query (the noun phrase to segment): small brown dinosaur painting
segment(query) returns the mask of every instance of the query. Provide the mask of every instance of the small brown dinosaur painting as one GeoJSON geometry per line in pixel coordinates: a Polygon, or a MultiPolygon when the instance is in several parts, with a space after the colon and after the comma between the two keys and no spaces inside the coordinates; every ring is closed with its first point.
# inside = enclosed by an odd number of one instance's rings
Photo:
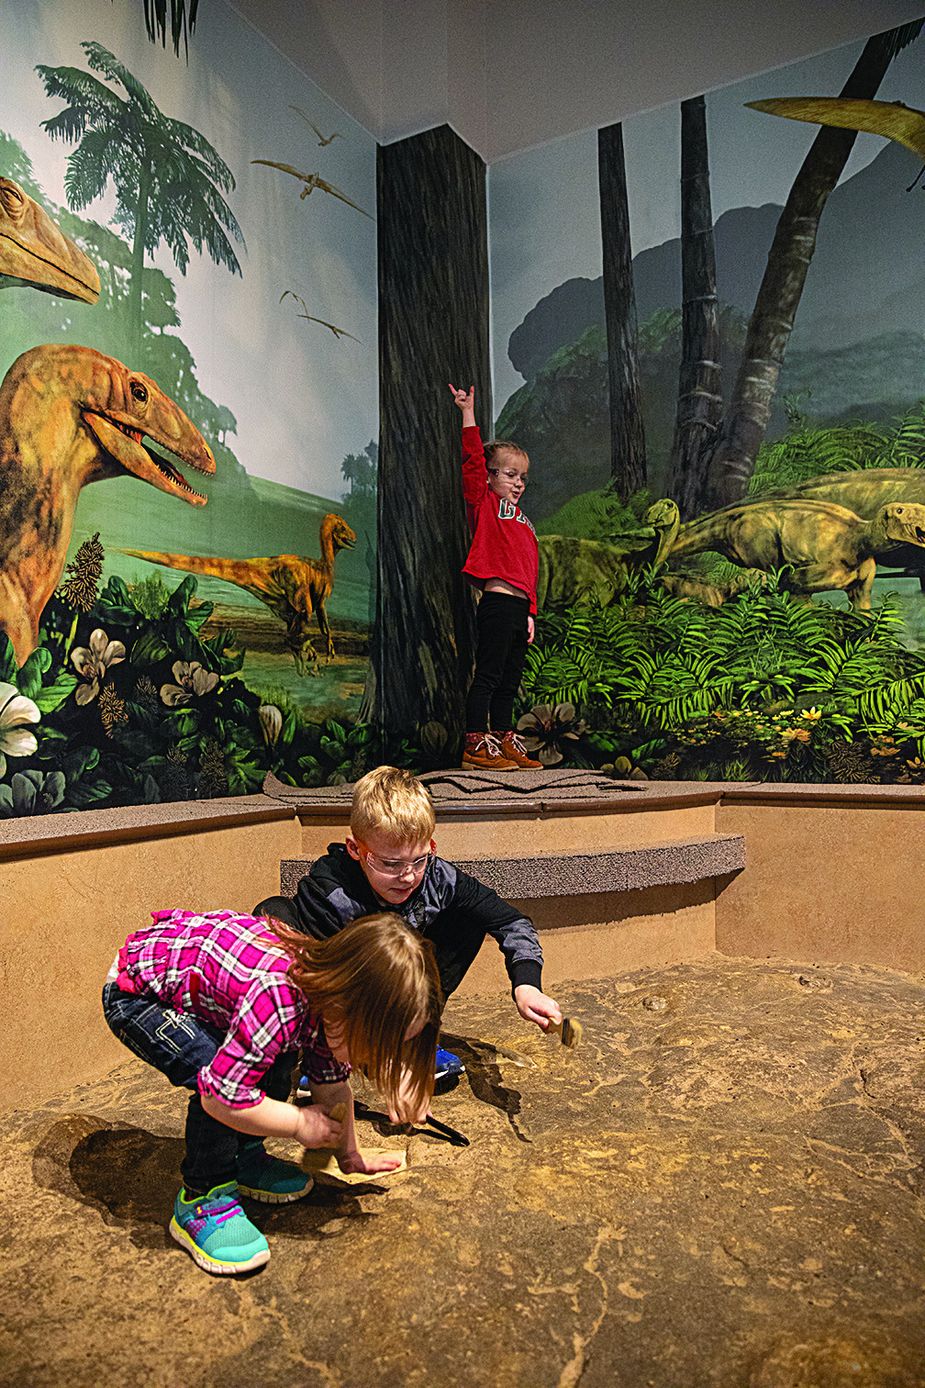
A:
{"type": "Polygon", "coordinates": [[[328,513],[320,523],[321,559],[288,554],[260,558],[234,559],[126,549],[121,552],[151,563],[220,579],[235,585],[255,596],[287,624],[285,643],[292,654],[299,674],[304,676],[318,660],[309,626],[312,615],[316,616],[328,658],[334,657],[335,651],[325,606],[333,587],[335,557],[339,550],[353,548],[357,535],[344,519],[335,513],[328,513]]]}
{"type": "Polygon", "coordinates": [[[0,176],[0,288],[24,286],[93,304],[97,301],[100,291],[99,276],[91,261],[61,230],[48,214],[13,180],[0,176]]]}
{"type": "Polygon", "coordinates": [[[194,506],[206,505],[206,498],[193,490],[163,451],[207,475],[215,472],[215,461],[209,446],[182,410],[148,377],[93,349],[77,345],[44,345],[22,354],[11,366],[0,386],[0,630],[8,634],[20,665],[37,645],[41,614],[62,575],[80,490],[90,482],[131,475],[194,506]],[[143,443],[146,436],[156,448],[143,443]]]}

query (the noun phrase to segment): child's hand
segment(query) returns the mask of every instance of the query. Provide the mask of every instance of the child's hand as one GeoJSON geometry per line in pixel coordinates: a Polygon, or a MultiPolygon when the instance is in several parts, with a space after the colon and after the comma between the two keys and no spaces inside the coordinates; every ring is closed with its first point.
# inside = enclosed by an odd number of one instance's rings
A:
{"type": "Polygon", "coordinates": [[[340,1141],[344,1125],[332,1119],[318,1104],[300,1106],[298,1126],[294,1135],[297,1141],[307,1148],[335,1148],[340,1141]]]}
{"type": "Polygon", "coordinates": [[[527,620],[527,644],[529,645],[533,644],[535,637],[535,620],[532,614],[529,614],[527,620]]]}
{"type": "Polygon", "coordinates": [[[454,403],[465,415],[467,412],[474,415],[474,386],[471,385],[468,392],[449,384],[449,388],[454,398],[454,403]]]}
{"type": "Polygon", "coordinates": [[[401,1165],[401,1156],[397,1154],[393,1156],[384,1154],[373,1157],[366,1157],[358,1150],[337,1155],[338,1166],[343,1173],[373,1174],[395,1170],[401,1165]]]}
{"type": "Polygon", "coordinates": [[[389,1108],[389,1119],[392,1124],[409,1127],[423,1124],[426,1120],[429,1109],[429,1101],[424,1101],[418,1108],[407,1102],[401,1103],[400,1108],[389,1108]]]}
{"type": "Polygon", "coordinates": [[[544,1032],[548,1030],[550,1020],[561,1023],[562,1015],[559,1005],[552,999],[544,994],[537,988],[531,985],[519,985],[514,991],[515,1004],[521,1017],[538,1025],[544,1032]]]}

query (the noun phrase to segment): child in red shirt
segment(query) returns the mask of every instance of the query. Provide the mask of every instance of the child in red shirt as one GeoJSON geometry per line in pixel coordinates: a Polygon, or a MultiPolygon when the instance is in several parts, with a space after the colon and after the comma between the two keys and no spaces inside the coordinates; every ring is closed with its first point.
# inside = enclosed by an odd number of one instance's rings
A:
{"type": "Polygon", "coordinates": [[[538,566],[538,548],[534,528],[518,505],[528,479],[529,457],[514,443],[499,440],[484,448],[474,414],[474,386],[468,392],[450,385],[454,401],[462,413],[463,486],[472,541],[463,571],[483,593],[478,607],[476,668],[467,699],[467,727],[462,766],[491,770],[540,769],[541,763],[530,758],[513,725],[513,706],[524,668],[527,647],[534,639],[538,566]]]}

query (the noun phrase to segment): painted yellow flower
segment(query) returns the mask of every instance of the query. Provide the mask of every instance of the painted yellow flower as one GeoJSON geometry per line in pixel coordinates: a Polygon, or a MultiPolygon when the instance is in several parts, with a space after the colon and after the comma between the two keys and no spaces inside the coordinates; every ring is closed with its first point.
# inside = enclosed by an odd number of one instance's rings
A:
{"type": "Polygon", "coordinates": [[[799,716],[806,721],[815,721],[822,717],[821,710],[813,706],[808,709],[802,709],[799,716]]]}

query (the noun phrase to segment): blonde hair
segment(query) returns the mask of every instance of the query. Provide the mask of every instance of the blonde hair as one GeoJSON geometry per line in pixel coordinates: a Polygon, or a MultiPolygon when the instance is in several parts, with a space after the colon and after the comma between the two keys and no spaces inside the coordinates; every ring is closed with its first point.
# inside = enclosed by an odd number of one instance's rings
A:
{"type": "Polygon", "coordinates": [[[510,440],[494,440],[483,447],[486,460],[486,466],[489,471],[497,469],[503,455],[507,454],[513,457],[520,456],[529,463],[529,457],[527,453],[521,446],[510,440]]]}
{"type": "Polygon", "coordinates": [[[350,822],[351,832],[360,839],[371,833],[383,833],[399,843],[416,845],[432,838],[436,826],[432,801],[420,781],[408,771],[390,766],[381,766],[369,772],[356,783],[351,807],[350,822]]]}
{"type": "Polygon", "coordinates": [[[267,923],[293,961],[288,976],[327,1023],[342,1031],[351,1063],[368,1074],[394,1111],[399,1111],[398,1086],[404,1072],[407,1095],[416,1108],[431,1100],[434,1084],[435,1052],[443,1001],[433,944],[412,930],[394,913],[382,912],[357,919],[328,939],[319,941],[292,930],[271,916],[267,923]],[[409,1027],[424,1022],[417,1036],[404,1040],[409,1027]]]}

